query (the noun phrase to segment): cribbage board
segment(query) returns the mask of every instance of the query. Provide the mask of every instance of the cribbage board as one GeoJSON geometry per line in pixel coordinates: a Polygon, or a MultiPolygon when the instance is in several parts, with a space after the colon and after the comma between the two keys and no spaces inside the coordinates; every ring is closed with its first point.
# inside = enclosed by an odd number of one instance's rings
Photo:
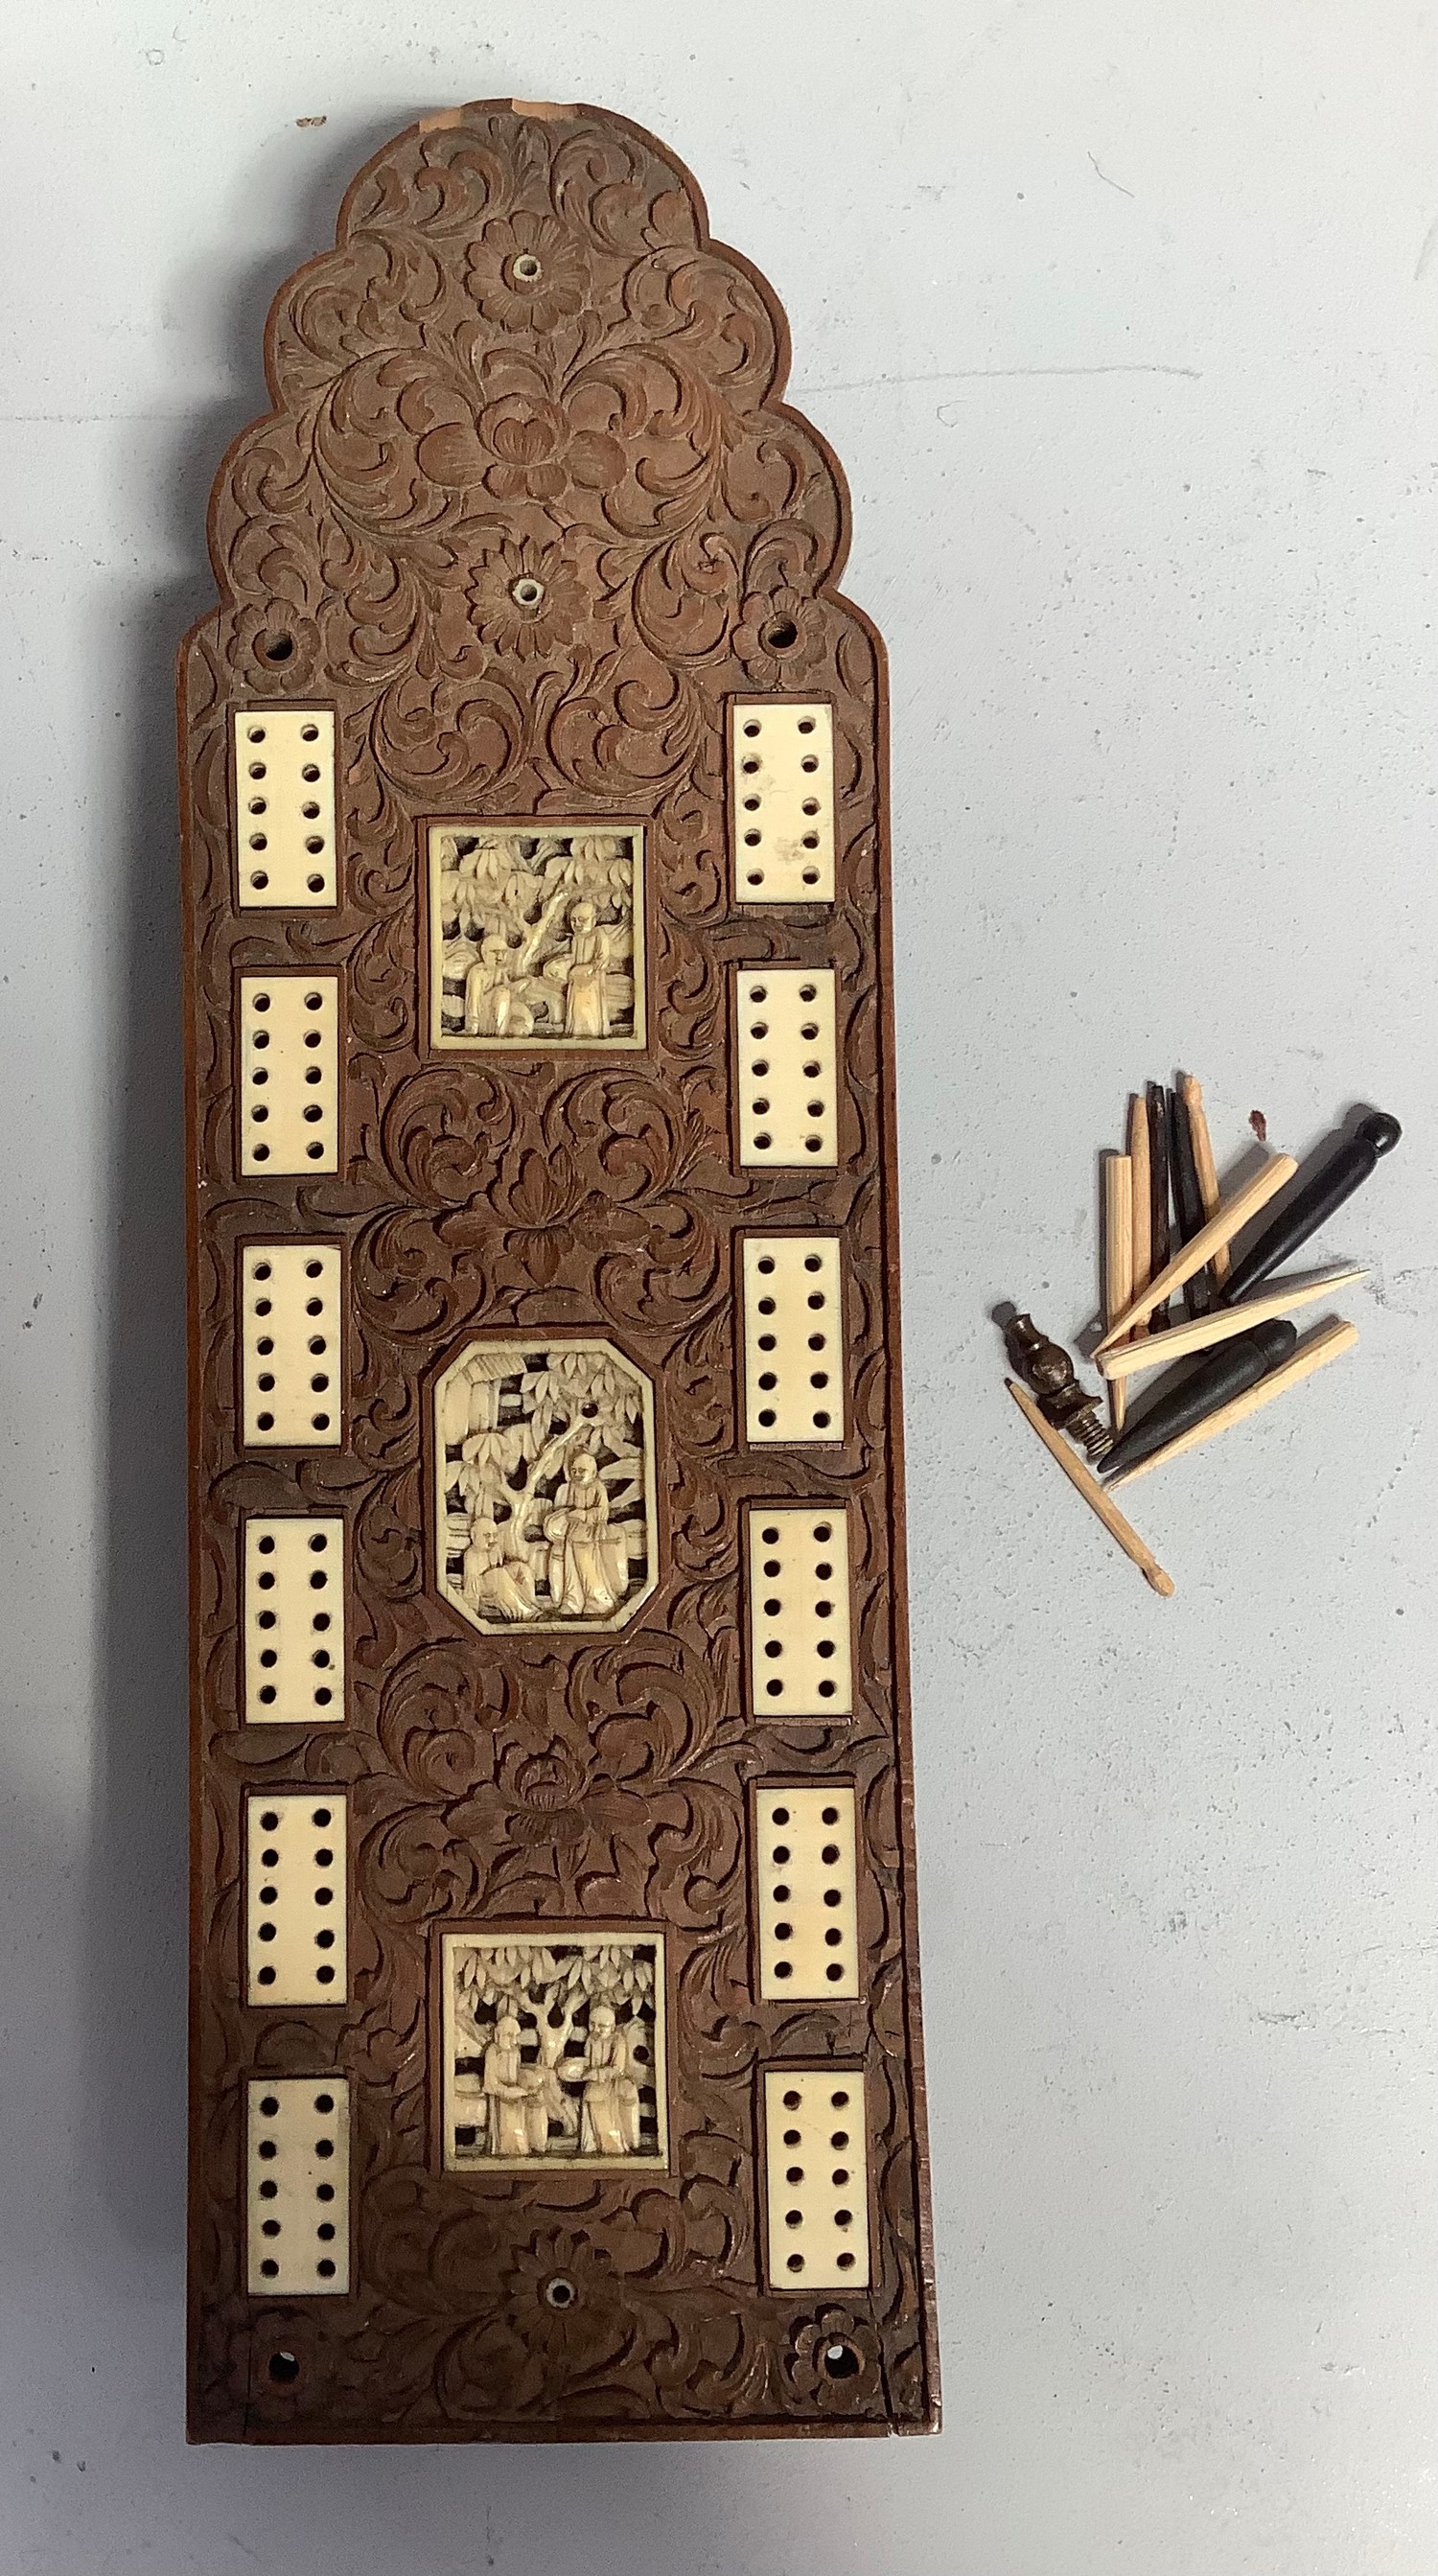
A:
{"type": "Polygon", "coordinates": [[[276,298],[264,346],[273,407],[225,456],[209,516],[220,601],[183,646],[179,688],[187,933],[193,1581],[193,1942],[190,2421],[196,2439],[284,2441],[875,2433],[933,2428],[938,2408],[924,2152],[905,1636],[883,661],[875,630],[839,593],[848,499],[825,443],[782,399],[788,338],[775,297],[742,257],[712,242],[695,182],[651,136],[608,112],[498,101],[442,113],[401,134],[354,179],[336,237],[276,298]]]}

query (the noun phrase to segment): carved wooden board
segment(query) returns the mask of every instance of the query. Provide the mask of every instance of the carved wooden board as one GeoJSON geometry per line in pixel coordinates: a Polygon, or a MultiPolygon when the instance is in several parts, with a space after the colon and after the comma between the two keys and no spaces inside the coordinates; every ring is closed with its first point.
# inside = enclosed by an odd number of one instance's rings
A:
{"type": "Polygon", "coordinates": [[[185,643],[180,682],[189,973],[194,1772],[191,2429],[198,2438],[281,2441],[874,2432],[936,2423],[906,1695],[882,660],[874,630],[835,590],[848,532],[843,482],[822,440],[781,401],[788,347],[779,307],[747,262],[711,242],[695,183],[650,136],[605,112],[495,102],[432,118],[379,153],[348,191],[337,240],[278,296],[265,342],[274,411],[239,437],[218,474],[209,527],[221,602],[185,643]]]}

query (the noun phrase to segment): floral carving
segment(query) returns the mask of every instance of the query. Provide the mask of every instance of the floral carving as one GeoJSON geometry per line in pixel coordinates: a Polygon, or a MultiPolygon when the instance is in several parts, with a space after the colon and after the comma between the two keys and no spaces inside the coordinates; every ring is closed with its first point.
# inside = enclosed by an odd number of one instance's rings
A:
{"type": "Polygon", "coordinates": [[[466,289],[488,319],[503,328],[551,332],[557,323],[581,311],[585,297],[585,266],[579,247],[563,225],[552,218],[521,207],[512,216],[496,218],[485,225],[466,262],[466,289]]]}
{"type": "Polygon", "coordinates": [[[473,622],[481,640],[498,653],[512,653],[522,662],[570,642],[586,615],[586,598],[562,544],[545,546],[528,539],[515,542],[498,538],[475,552],[476,570],[467,584],[473,622]]]}
{"type": "Polygon", "coordinates": [[[899,1548],[883,949],[879,674],[872,632],[836,590],[847,542],[845,500],[823,442],[783,401],[784,322],[761,279],[710,240],[697,190],[668,152],[619,117],[496,103],[398,136],[350,187],[333,252],[302,267],[277,300],[266,345],[271,405],[226,455],[209,518],[220,597],[182,654],[195,1206],[192,1321],[201,1405],[193,1698],[198,1745],[193,2424],[203,2438],[360,2440],[929,2424],[936,2407],[923,2180],[899,1548]],[[850,1435],[821,1471],[823,1496],[851,1511],[856,1716],[783,1728],[748,1705],[739,1543],[748,1502],[813,1494],[813,1462],[741,1446],[733,1343],[736,1234],[816,1225],[842,1234],[852,1306],[850,1435]],[[831,2054],[864,2066],[873,2113],[872,2280],[831,2308],[765,2289],[754,2092],[766,2064],[831,2054]],[[353,2087],[358,2256],[349,2297],[247,2300],[236,2202],[243,2081],[325,2067],[353,2087]],[[798,1773],[853,1781],[859,1822],[861,2001],[793,2009],[755,2001],[745,1823],[751,1782],[798,1773]],[[733,904],[723,749],[731,696],[798,689],[831,702],[844,812],[837,904],[819,927],[733,904]],[[248,2010],[237,2001],[243,1795],[272,1782],[349,1800],[351,1993],[343,2015],[248,2010]],[[247,1240],[290,1234],[344,1247],[348,1445],[341,1453],[258,1456],[236,1445],[236,1277],[247,1240]],[[233,1169],[233,998],[238,971],[324,964],[343,976],[347,1048],[339,1173],[284,1182],[233,1169]],[[728,1007],[736,968],[789,958],[836,968],[841,998],[841,1162],[828,1175],[754,1176],[734,1164],[728,1007]],[[352,1597],[344,1725],[279,1731],[242,1723],[240,1526],[254,1510],[344,1516],[352,1597]],[[269,703],[334,707],[341,870],[334,909],[238,914],[228,785],[232,710],[269,703]],[[550,1997],[560,2049],[546,2068],[532,1980],[501,2044],[495,1978],[458,2063],[442,2046],[444,1944],[515,1946],[518,1932],[556,1963],[653,1950],[653,1993],[550,1997]],[[609,1392],[571,1384],[577,1416],[550,1402],[581,1352],[602,1344],[659,1409],[657,1449],[609,1392]],[[524,2154],[446,2156],[446,2094],[462,2071],[524,2154]],[[511,1359],[467,1379],[463,1428],[436,1421],[445,1375],[473,1351],[511,1359]],[[632,875],[566,886],[530,958],[521,955],[567,865],[632,875]],[[547,2085],[544,2140],[526,2120],[533,2070],[547,2085]]]}
{"type": "Polygon", "coordinates": [[[814,614],[812,602],[785,584],[770,591],[750,591],[743,596],[733,647],[750,681],[756,686],[773,689],[795,688],[822,667],[825,651],[822,626],[814,614]]]}
{"type": "Polygon", "coordinates": [[[787,2367],[790,2383],[799,2397],[812,2403],[823,2416],[836,2417],[852,2414],[856,2398],[874,2399],[880,2367],[880,2343],[869,2321],[838,2305],[823,2308],[817,2316],[799,2320],[791,2329],[787,2367]]]}

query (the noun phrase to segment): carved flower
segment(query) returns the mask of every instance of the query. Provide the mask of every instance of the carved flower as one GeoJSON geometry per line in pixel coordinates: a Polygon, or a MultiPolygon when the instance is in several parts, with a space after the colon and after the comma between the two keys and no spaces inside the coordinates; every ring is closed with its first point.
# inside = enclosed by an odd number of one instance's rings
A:
{"type": "Polygon", "coordinates": [[[506,1225],[505,1248],[539,1286],[550,1285],[575,1245],[574,1222],[588,1192],[570,1157],[558,1148],[547,1155],[532,1147],[515,1147],[506,1153],[483,1200],[483,1214],[491,1226],[498,1217],[506,1225]]]}
{"type": "Polygon", "coordinates": [[[523,661],[570,641],[586,615],[587,601],[579,577],[562,546],[540,547],[528,540],[499,539],[484,549],[468,588],[471,620],[482,640],[496,652],[513,652],[523,661]]]}
{"type": "Polygon", "coordinates": [[[507,329],[526,328],[543,333],[581,310],[585,301],[584,260],[579,246],[556,219],[520,208],[511,217],[495,218],[485,226],[467,261],[466,290],[488,319],[507,329]]]}
{"type": "Polygon", "coordinates": [[[772,590],[750,590],[741,601],[739,624],[734,633],[734,650],[752,681],[762,687],[788,686],[811,673],[825,658],[825,639],[821,620],[811,599],[783,584],[772,590]]]}
{"type": "MultiPolygon", "coordinates": [[[[527,498],[543,502],[557,500],[572,484],[597,492],[622,479],[625,458],[619,441],[606,430],[575,426],[563,407],[536,386],[507,391],[472,412],[451,388],[436,397],[426,388],[407,405],[423,425],[415,452],[421,471],[443,488],[466,492],[480,485],[501,502],[527,498]]],[[[406,417],[406,398],[401,398],[401,415],[406,417]]]]}
{"type": "Polygon", "coordinates": [[[580,2233],[558,2228],[539,2231],[527,2245],[516,2249],[502,2278],[512,2324],[527,2345],[554,2360],[582,2359],[613,2332],[612,2305],[615,2287],[612,2258],[608,2250],[580,2233]]]}
{"type": "Polygon", "coordinates": [[[785,2371],[796,2394],[825,2414],[853,2414],[857,2404],[865,2409],[873,2402],[879,2375],[879,2342],[873,2327],[838,2305],[824,2307],[814,2318],[798,2320],[792,2328],[785,2371]]]}
{"type": "Polygon", "coordinates": [[[622,479],[625,458],[619,441],[604,431],[575,429],[560,406],[540,395],[512,392],[486,405],[477,417],[479,439],[496,459],[482,474],[486,488],[499,500],[527,497],[544,500],[558,498],[571,480],[589,489],[604,489],[622,479]]]}
{"type": "Polygon", "coordinates": [[[320,652],[319,628],[313,618],[297,612],[282,599],[261,606],[251,605],[240,608],[235,619],[234,660],[245,690],[274,688],[277,693],[289,693],[311,680],[320,652]]]}
{"type": "Polygon", "coordinates": [[[584,1806],[587,1776],[572,1748],[553,1740],[546,1753],[521,1760],[514,1769],[512,1789],[518,1803],[507,1820],[511,1841],[528,1848],[570,1846],[582,1842],[590,1831],[592,1818],[584,1806]]]}
{"type": "Polygon", "coordinates": [[[548,2227],[514,2250],[499,2276],[495,2301],[493,2273],[484,2282],[481,2313],[448,2343],[435,2369],[439,2398],[457,2420],[471,2420],[479,2411],[507,2419],[554,2402],[577,2377],[616,2368],[635,2341],[637,2319],[629,2306],[617,2303],[612,2259],[607,2249],[580,2232],[548,2227]]]}

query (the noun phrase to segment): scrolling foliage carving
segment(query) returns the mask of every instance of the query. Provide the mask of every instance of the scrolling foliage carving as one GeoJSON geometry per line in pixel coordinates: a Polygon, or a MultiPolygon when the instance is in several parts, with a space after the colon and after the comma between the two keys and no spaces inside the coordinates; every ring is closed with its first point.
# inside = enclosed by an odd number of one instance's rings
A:
{"type": "MultiPolygon", "coordinates": [[[[483,103],[400,135],[352,183],[329,251],[280,292],[265,339],[273,411],[238,438],[218,474],[209,527],[221,602],[186,641],[181,676],[191,1041],[196,1981],[190,2421],[200,2438],[346,2440],[922,2429],[936,2420],[908,1785],[879,645],[837,589],[848,512],[834,460],[782,397],[788,342],[776,300],[743,259],[711,242],[698,189],[670,153],[617,116],[483,103]],[[763,2287],[757,2107],[766,2062],[829,2055],[867,2069],[873,2286],[836,2304],[763,2287]],[[476,1595],[497,1603],[483,1395],[449,1452],[436,1426],[441,1385],[469,1351],[506,1349],[518,1373],[604,1342],[653,1397],[645,1474],[605,1436],[552,1461],[509,1616],[465,1611],[465,1548],[476,1595]],[[787,2006],[756,2001],[745,1813],[751,1780],[833,1772],[857,1789],[861,2001],[787,2006]],[[243,2079],[324,2070],[351,2084],[354,2263],[346,2297],[256,2303],[243,2290],[243,2079]],[[737,1414],[737,1232],[815,1225],[843,1236],[849,1435],[820,1454],[746,1451],[737,1414]],[[257,2012],[239,2001],[243,1794],[289,1782],[347,1795],[351,1860],[349,2000],[330,2009],[257,2012]],[[811,1499],[849,1511],[857,1714],[781,1724],[748,1710],[742,1638],[744,1504],[811,1499]],[[245,1241],[289,1235],[344,1247],[346,1447],[324,1454],[245,1453],[236,1425],[237,1270],[245,1241]],[[833,702],[838,899],[746,914],[733,897],[725,808],[726,702],[758,690],[833,702]],[[284,1511],[343,1513],[350,1569],[345,1725],[245,1727],[240,1653],[243,1516],[284,1511]],[[840,1002],[839,1156],[835,1172],[740,1173],[732,1139],[729,997],[735,967],[774,960],[836,969],[840,1002]],[[339,968],[347,1034],[337,1175],[242,1178],[235,1163],[233,990],[241,970],[339,968]],[[317,705],[336,713],[337,905],[240,912],[228,738],[235,709],[317,705]],[[469,2120],[445,2122],[442,1947],[545,1935],[553,1967],[643,1944],[653,1927],[652,1998],[588,1996],[548,2074],[539,2028],[470,1980],[469,2120]],[[436,1579],[436,1503],[471,1440],[474,1491],[456,1492],[452,1590],[436,1579]],[[552,2093],[541,2151],[482,2156],[481,2135],[519,2141],[536,2067],[552,2093]]],[[[519,1377],[494,1381],[495,1431],[522,1418],[519,1377]]]]}

